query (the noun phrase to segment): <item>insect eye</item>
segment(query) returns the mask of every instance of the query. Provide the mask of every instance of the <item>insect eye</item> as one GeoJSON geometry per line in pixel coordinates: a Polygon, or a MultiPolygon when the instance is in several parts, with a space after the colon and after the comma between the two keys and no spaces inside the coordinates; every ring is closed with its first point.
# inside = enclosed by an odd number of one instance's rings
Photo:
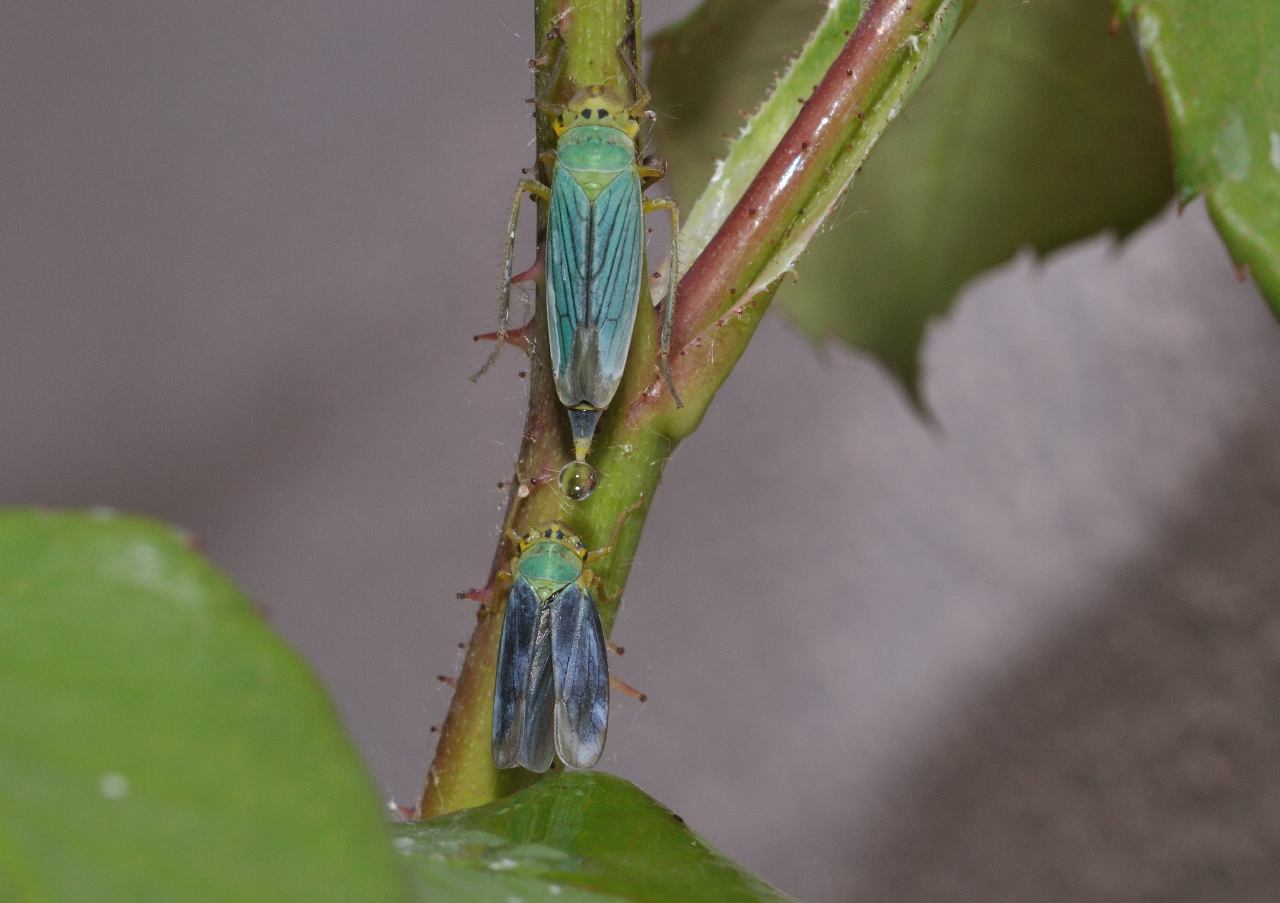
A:
{"type": "Polygon", "coordinates": [[[591,109],[583,109],[580,115],[584,118],[591,119],[591,109]]]}
{"type": "Polygon", "coordinates": [[[596,113],[598,118],[602,119],[608,116],[608,111],[604,109],[597,109],[596,113]]]}

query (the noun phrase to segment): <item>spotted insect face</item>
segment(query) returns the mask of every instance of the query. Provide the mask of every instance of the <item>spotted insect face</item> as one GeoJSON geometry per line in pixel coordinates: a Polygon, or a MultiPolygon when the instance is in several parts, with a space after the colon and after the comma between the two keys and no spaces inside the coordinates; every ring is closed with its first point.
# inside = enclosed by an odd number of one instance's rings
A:
{"type": "Polygon", "coordinates": [[[575,127],[589,125],[618,128],[634,139],[638,135],[640,123],[628,113],[627,104],[605,86],[593,85],[579,91],[552,122],[553,129],[558,136],[575,127]]]}
{"type": "Polygon", "coordinates": [[[557,520],[539,529],[532,530],[522,535],[520,539],[518,551],[522,553],[530,547],[540,542],[553,541],[565,546],[571,550],[580,557],[585,558],[587,553],[585,545],[580,538],[557,520]]]}

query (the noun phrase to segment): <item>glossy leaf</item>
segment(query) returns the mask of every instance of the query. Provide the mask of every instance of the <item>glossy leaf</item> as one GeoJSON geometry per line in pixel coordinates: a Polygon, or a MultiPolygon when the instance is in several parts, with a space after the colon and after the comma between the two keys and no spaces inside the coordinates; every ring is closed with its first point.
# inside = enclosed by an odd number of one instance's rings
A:
{"type": "MultiPolygon", "coordinates": [[[[1172,192],[1167,146],[1157,100],[1130,39],[1109,34],[1111,10],[1107,0],[1038,0],[1034,3],[978,3],[938,61],[932,75],[901,109],[849,191],[845,203],[799,265],[799,283],[783,285],[778,295],[789,315],[814,336],[839,338],[874,352],[915,393],[919,344],[929,319],[944,312],[967,281],[1030,245],[1042,253],[1107,229],[1126,234],[1162,208],[1172,192]]],[[[707,147],[716,135],[736,129],[745,92],[763,90],[794,39],[769,23],[782,9],[816,20],[819,5],[798,0],[753,0],[769,16],[748,16],[741,4],[711,3],[657,42],[653,82],[682,100],[673,115],[659,121],[663,151],[671,160],[678,193],[685,195],[711,170],[707,147]],[[750,47],[741,69],[726,73],[741,47],[750,47]]]]}
{"type": "Polygon", "coordinates": [[[0,513],[0,900],[402,901],[408,888],[369,782],[319,684],[298,658],[273,635],[236,588],[192,551],[188,539],[173,529],[138,518],[23,510],[0,513]]]}
{"type": "Polygon", "coordinates": [[[776,901],[790,899],[732,864],[684,826],[682,821],[633,785],[615,776],[596,772],[561,772],[513,795],[484,806],[419,823],[400,826],[396,846],[410,862],[420,900],[487,901],[518,898],[529,903],[617,900],[640,901],[776,901]]]}
{"type": "Polygon", "coordinates": [[[1135,35],[1143,47],[1164,99],[1172,131],[1176,178],[1182,203],[1203,192],[1213,219],[1238,264],[1248,268],[1275,309],[1280,313],[1280,30],[1280,5],[1273,0],[1120,0],[1120,10],[1133,18],[1135,35]]]}

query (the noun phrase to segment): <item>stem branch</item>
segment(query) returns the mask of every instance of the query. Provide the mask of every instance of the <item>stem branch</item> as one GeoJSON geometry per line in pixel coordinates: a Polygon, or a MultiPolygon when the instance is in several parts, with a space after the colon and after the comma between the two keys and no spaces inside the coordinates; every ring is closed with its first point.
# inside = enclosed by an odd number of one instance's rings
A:
{"type": "MultiPolygon", "coordinates": [[[[530,370],[530,404],[504,522],[489,574],[494,601],[482,607],[423,793],[419,812],[426,817],[486,803],[539,778],[521,769],[498,771],[491,762],[490,731],[496,650],[507,586],[500,575],[513,556],[505,530],[524,531],[559,517],[592,548],[604,547],[623,512],[644,500],[620,527],[612,555],[592,568],[602,581],[598,605],[607,634],[612,625],[657,485],[674,445],[695,429],[752,335],[780,280],[840,198],[873,144],[925,71],[952,32],[969,0],[871,0],[839,52],[815,63],[827,72],[790,125],[721,222],[695,216],[681,233],[681,249],[699,254],[679,283],[670,366],[685,403],[678,408],[657,372],[657,320],[647,296],[642,297],[624,379],[598,430],[591,461],[600,473],[600,487],[588,500],[574,504],[560,495],[554,479],[571,448],[566,419],[554,392],[547,349],[544,285],[540,284],[532,331],[535,343],[530,370]],[[696,247],[698,234],[713,235],[704,248],[696,247]]],[[[630,78],[615,49],[626,37],[633,60],[639,40],[639,0],[534,0],[537,43],[556,24],[566,39],[566,58],[560,85],[542,85],[543,94],[553,102],[587,84],[606,84],[629,91],[630,78]]],[[[538,116],[538,154],[554,148],[554,138],[544,116],[538,116]]],[[[545,237],[545,214],[540,209],[538,229],[540,256],[545,237]]]]}

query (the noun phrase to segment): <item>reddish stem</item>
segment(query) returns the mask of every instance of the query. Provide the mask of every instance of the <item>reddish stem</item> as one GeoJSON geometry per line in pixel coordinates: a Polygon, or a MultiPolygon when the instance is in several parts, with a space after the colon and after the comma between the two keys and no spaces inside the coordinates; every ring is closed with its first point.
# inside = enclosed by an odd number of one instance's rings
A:
{"type": "Polygon", "coordinates": [[[826,168],[839,152],[847,127],[873,92],[887,56],[897,52],[921,15],[914,0],[872,0],[844,47],[798,115],[713,238],[681,279],[672,335],[672,349],[682,349],[737,301],[736,295],[753,280],[778,243],[816,182],[811,171],[826,168]]]}

